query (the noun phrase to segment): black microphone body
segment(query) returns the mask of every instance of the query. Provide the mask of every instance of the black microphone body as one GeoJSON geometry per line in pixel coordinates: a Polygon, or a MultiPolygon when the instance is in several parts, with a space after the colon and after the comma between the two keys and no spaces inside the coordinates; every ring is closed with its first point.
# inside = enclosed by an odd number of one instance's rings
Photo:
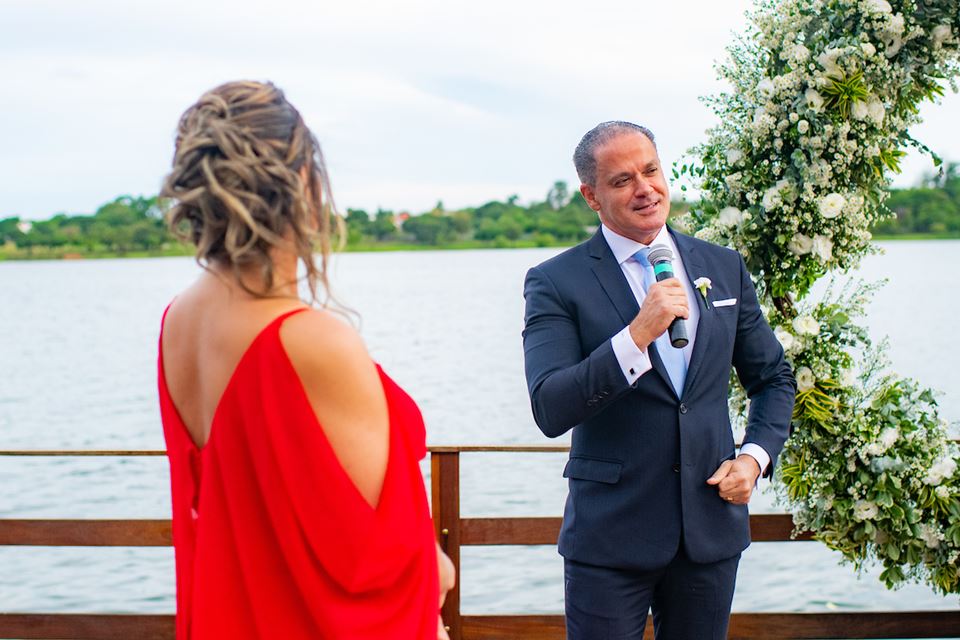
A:
{"type": "MultiPolygon", "coordinates": [[[[672,265],[673,254],[670,249],[662,245],[653,246],[648,255],[648,259],[654,270],[657,282],[675,277],[672,265]]],[[[671,323],[668,329],[669,336],[672,346],[679,349],[684,347],[689,343],[689,339],[684,319],[677,316],[671,323]]]]}

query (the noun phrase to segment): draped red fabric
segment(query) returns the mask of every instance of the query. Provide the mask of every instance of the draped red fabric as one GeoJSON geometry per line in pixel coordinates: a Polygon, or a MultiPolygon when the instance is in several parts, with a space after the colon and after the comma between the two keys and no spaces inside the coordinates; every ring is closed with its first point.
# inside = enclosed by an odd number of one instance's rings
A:
{"type": "Polygon", "coordinates": [[[217,407],[208,441],[201,449],[195,445],[172,402],[165,381],[162,352],[159,361],[159,387],[161,414],[170,464],[177,593],[177,640],[266,638],[416,639],[436,638],[438,582],[433,530],[418,461],[426,454],[423,417],[411,398],[377,366],[389,408],[390,441],[388,465],[377,509],[365,501],[340,464],[315,417],[306,394],[279,338],[280,325],[294,311],[274,319],[252,342],[238,364],[217,407]]]}

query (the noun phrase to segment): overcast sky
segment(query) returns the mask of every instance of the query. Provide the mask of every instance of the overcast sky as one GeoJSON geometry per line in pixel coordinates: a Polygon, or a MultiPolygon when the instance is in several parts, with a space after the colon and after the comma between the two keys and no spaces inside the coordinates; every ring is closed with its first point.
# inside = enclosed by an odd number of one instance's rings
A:
{"type": "MultiPolygon", "coordinates": [[[[270,79],[283,88],[320,140],[326,154],[339,207],[424,211],[441,199],[447,208],[475,205],[517,194],[525,201],[543,198],[555,179],[578,185],[569,157],[581,134],[601,120],[626,119],[647,125],[655,131],[665,165],[704,138],[715,118],[697,99],[722,89],[712,68],[736,33],[746,27],[744,0],[649,2],[639,0],[568,3],[543,0],[435,0],[312,2],[285,0],[140,0],[132,1],[3,0],[0,4],[0,98],[0,217],[44,218],[58,212],[87,213],[120,194],[156,194],[171,157],[173,129],[180,113],[207,88],[232,79],[270,79]]],[[[947,159],[960,160],[960,137],[947,114],[958,113],[960,98],[950,93],[942,104],[924,108],[925,123],[913,133],[947,159]]],[[[912,185],[931,164],[914,153],[897,185],[912,185]]]]}

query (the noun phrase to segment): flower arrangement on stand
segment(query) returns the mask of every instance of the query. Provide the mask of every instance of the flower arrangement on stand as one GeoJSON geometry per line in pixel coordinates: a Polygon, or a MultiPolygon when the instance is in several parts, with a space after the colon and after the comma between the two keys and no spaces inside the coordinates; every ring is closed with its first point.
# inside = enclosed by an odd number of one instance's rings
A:
{"type": "MultiPolygon", "coordinates": [[[[706,99],[722,122],[693,153],[694,161],[675,168],[675,176],[692,176],[702,195],[701,206],[690,214],[698,236],[739,250],[750,268],[769,320],[795,370],[798,387],[792,434],[779,463],[777,490],[800,531],[805,529],[859,567],[874,559],[884,565],[881,578],[890,588],[909,580],[926,582],[942,593],[960,593],[960,478],[957,447],[950,442],[932,391],[891,372],[859,321],[874,286],[855,283],[833,288],[817,302],[809,295],[813,284],[828,274],[852,269],[873,249],[869,227],[891,213],[884,207],[890,172],[896,172],[907,145],[930,151],[909,135],[908,128],[919,121],[918,105],[942,96],[945,82],[955,91],[960,68],[960,0],[760,0],[751,18],[753,28],[729,49],[730,59],[718,69],[734,90],[706,99]]],[[[742,396],[737,403],[742,414],[748,404],[742,396]]]]}

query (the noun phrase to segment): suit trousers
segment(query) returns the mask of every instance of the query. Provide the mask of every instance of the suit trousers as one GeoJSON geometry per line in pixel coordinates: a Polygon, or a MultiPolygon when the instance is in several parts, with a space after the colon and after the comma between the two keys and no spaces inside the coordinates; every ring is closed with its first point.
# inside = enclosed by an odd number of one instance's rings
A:
{"type": "Polygon", "coordinates": [[[678,553],[666,567],[649,571],[624,570],[581,563],[568,559],[564,560],[567,640],[642,640],[648,612],[652,608],[655,640],[725,640],[740,555],[714,563],[701,564],[690,561],[681,544],[678,553]]]}

